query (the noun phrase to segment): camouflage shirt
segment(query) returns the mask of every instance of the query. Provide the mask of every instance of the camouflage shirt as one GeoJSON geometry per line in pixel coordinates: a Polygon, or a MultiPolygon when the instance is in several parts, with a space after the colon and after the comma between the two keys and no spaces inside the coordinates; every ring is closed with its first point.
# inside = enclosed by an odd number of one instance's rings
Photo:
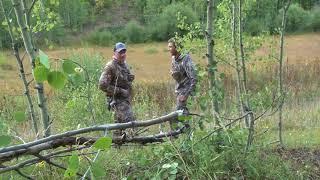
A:
{"type": "Polygon", "coordinates": [[[113,61],[108,62],[104,68],[99,80],[99,88],[106,93],[106,95],[113,98],[114,99],[131,99],[132,83],[133,79],[134,81],[134,76],[130,71],[126,63],[121,63],[116,60],[111,60],[113,61]]]}
{"type": "Polygon", "coordinates": [[[189,54],[181,54],[176,60],[174,56],[172,58],[172,66],[171,70],[172,76],[175,80],[176,82],[175,90],[176,94],[180,95],[189,96],[195,90],[196,82],[197,82],[195,68],[193,64],[192,60],[189,54]]]}

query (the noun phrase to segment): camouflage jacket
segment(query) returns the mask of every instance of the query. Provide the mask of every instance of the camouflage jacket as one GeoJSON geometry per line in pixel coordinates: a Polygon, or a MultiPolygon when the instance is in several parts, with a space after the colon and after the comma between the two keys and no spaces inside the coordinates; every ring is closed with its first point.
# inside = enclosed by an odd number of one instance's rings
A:
{"type": "Polygon", "coordinates": [[[191,95],[195,88],[197,81],[195,69],[191,58],[189,54],[181,54],[176,60],[174,56],[172,58],[172,66],[171,70],[172,76],[175,79],[176,83],[175,90],[176,94],[188,96],[191,95]]]}
{"type": "Polygon", "coordinates": [[[111,60],[113,61],[108,62],[104,68],[99,80],[99,88],[106,93],[106,96],[111,97],[114,99],[129,99],[131,98],[132,88],[132,81],[134,80],[134,76],[130,71],[126,63],[120,63],[116,60],[111,60]]]}

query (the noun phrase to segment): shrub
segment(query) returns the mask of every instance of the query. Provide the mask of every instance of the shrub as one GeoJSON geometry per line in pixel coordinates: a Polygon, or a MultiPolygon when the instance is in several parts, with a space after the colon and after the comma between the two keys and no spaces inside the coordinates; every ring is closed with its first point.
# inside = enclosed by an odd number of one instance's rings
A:
{"type": "Polygon", "coordinates": [[[310,26],[311,24],[311,29],[314,31],[319,31],[320,29],[320,6],[317,6],[313,8],[310,13],[311,13],[311,21],[310,26]]]}
{"type": "Polygon", "coordinates": [[[185,21],[185,23],[190,24],[195,22],[197,18],[196,14],[194,12],[190,7],[186,7],[182,4],[181,3],[177,3],[170,6],[167,6],[159,16],[152,19],[150,24],[148,24],[148,28],[147,30],[149,35],[151,39],[156,40],[167,40],[169,37],[173,37],[175,32],[179,32],[179,30],[177,26],[178,22],[177,18],[177,14],[179,11],[182,17],[184,16],[188,18],[185,21]]]}
{"type": "Polygon", "coordinates": [[[120,41],[122,42],[126,42],[127,39],[125,31],[124,32],[125,27],[123,26],[113,26],[109,27],[105,27],[98,30],[101,31],[107,31],[111,33],[113,37],[113,43],[120,41]]]}
{"type": "MultiPolygon", "coordinates": [[[[288,32],[295,32],[305,30],[308,26],[309,21],[310,23],[310,14],[302,8],[298,5],[300,4],[292,4],[289,8],[287,14],[287,28],[286,28],[288,32]]],[[[278,13],[280,14],[281,17],[282,15],[282,13],[278,13]]]]}
{"type": "Polygon", "coordinates": [[[145,39],[144,28],[137,23],[139,22],[134,21],[130,21],[125,27],[124,32],[123,32],[126,37],[126,39],[128,42],[137,43],[143,42],[145,39]]]}
{"type": "Polygon", "coordinates": [[[77,79],[78,83],[72,83],[73,79],[69,76],[70,80],[63,91],[58,92],[58,98],[51,99],[50,108],[52,115],[52,119],[58,119],[60,123],[56,123],[57,129],[62,128],[63,130],[72,129],[78,126],[78,125],[82,126],[86,125],[87,126],[97,124],[109,123],[113,122],[112,112],[108,111],[105,104],[105,95],[96,85],[100,77],[101,71],[104,66],[102,57],[98,55],[92,55],[88,52],[84,52],[80,53],[77,52],[69,58],[74,61],[80,64],[85,69],[79,73],[81,77],[77,79]],[[93,118],[93,113],[95,118],[93,118]]]}
{"type": "Polygon", "coordinates": [[[98,32],[100,31],[96,32],[98,31],[91,33],[89,36],[87,40],[91,43],[97,45],[104,46],[108,46],[112,45],[114,41],[114,37],[110,31],[104,31],[98,32]]]}
{"type": "Polygon", "coordinates": [[[252,19],[252,20],[248,22],[246,29],[246,33],[247,31],[250,35],[255,36],[259,35],[259,34],[265,30],[266,30],[266,27],[265,26],[260,19],[252,19]]]}

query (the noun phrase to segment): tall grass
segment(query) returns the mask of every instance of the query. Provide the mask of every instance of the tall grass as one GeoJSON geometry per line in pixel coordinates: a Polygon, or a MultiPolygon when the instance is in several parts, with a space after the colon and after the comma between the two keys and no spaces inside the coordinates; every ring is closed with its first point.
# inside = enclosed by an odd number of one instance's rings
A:
{"type": "MultiPolygon", "coordinates": [[[[191,120],[192,128],[192,133],[184,135],[173,142],[168,139],[167,143],[145,146],[126,146],[108,151],[99,156],[98,162],[105,171],[104,178],[109,179],[119,179],[123,178],[132,179],[168,179],[172,178],[187,179],[282,179],[305,178],[308,174],[299,174],[289,161],[282,161],[279,156],[265,153],[270,146],[269,143],[277,139],[277,117],[273,114],[267,114],[257,121],[255,143],[252,149],[247,155],[244,151],[246,142],[247,130],[236,128],[222,131],[222,139],[217,139],[215,134],[202,141],[198,141],[211,130],[213,120],[209,118],[204,122],[204,130],[197,127],[201,119],[195,117],[191,120]],[[216,148],[217,143],[222,144],[221,149],[216,148]]],[[[113,113],[106,110],[105,97],[96,85],[103,66],[103,61],[102,57],[85,52],[80,54],[74,54],[69,58],[82,64],[89,74],[90,87],[86,81],[76,87],[69,83],[63,91],[57,91],[49,97],[48,103],[53,123],[53,132],[58,132],[90,125],[108,123],[113,122],[113,113]],[[87,94],[89,87],[92,100],[92,107],[95,112],[95,120],[89,110],[87,94]]],[[[287,93],[284,114],[284,140],[289,147],[299,147],[303,146],[314,147],[319,146],[319,123],[317,119],[320,115],[319,96],[317,78],[319,71],[320,62],[316,61],[302,65],[287,65],[285,75],[287,93]]],[[[149,119],[166,114],[175,108],[174,84],[170,82],[134,82],[133,110],[138,120],[149,119]]],[[[248,66],[250,94],[255,105],[255,111],[258,115],[267,108],[276,92],[275,85],[277,64],[257,64],[248,66]]],[[[225,92],[224,100],[221,105],[223,116],[230,117],[236,117],[234,90],[235,84],[233,74],[229,71],[223,81],[225,92]]],[[[190,100],[190,110],[201,114],[205,117],[211,117],[210,113],[201,106],[209,107],[209,103],[201,104],[204,98],[210,101],[206,93],[208,85],[206,81],[200,81],[197,96],[190,100]]],[[[24,109],[24,104],[9,97],[4,101],[4,93],[1,99],[0,118],[9,121],[12,113],[17,109],[12,105],[19,103],[19,109],[24,109]],[[12,106],[6,106],[7,102],[12,106]]],[[[46,166],[38,165],[34,168],[27,168],[26,171],[37,177],[51,177],[62,178],[63,170],[57,170],[48,172],[46,166]]],[[[152,127],[144,134],[153,134],[158,133],[157,127],[152,127]]],[[[81,159],[81,172],[89,165],[85,159],[81,159]]],[[[5,178],[10,177],[10,172],[0,176],[5,178]]],[[[27,138],[30,134],[18,134],[23,138],[27,138]]],[[[69,161],[65,158],[60,162],[65,164],[69,161]]],[[[16,125],[8,123],[10,130],[16,125]]],[[[13,178],[18,176],[13,173],[13,178]]]]}

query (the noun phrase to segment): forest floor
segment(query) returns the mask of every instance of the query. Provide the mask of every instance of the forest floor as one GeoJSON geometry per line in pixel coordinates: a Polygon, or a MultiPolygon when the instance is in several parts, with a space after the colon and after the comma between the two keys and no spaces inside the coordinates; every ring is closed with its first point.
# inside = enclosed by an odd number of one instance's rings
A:
{"type": "Polygon", "coordinates": [[[278,154],[282,159],[286,161],[290,161],[293,166],[294,169],[298,171],[305,170],[309,172],[309,179],[319,179],[320,177],[320,148],[315,149],[303,148],[295,148],[291,149],[279,148],[275,148],[272,153],[274,154],[278,154]]]}

